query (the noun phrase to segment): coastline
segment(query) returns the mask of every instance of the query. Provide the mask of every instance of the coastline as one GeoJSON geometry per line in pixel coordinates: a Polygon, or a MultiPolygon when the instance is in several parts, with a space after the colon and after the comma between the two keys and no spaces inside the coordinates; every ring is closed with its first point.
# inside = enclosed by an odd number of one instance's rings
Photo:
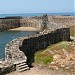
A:
{"type": "Polygon", "coordinates": [[[37,29],[32,27],[20,27],[16,28],[10,29],[7,31],[37,31],[37,29]]]}
{"type": "Polygon", "coordinates": [[[62,13],[58,12],[59,13],[26,13],[14,14],[0,14],[0,18],[6,17],[9,16],[16,16],[29,17],[37,16],[41,15],[40,16],[45,14],[52,15],[58,16],[57,15],[63,16],[61,15],[70,16],[75,16],[75,12],[71,12],[67,13],[66,12],[62,13]]]}

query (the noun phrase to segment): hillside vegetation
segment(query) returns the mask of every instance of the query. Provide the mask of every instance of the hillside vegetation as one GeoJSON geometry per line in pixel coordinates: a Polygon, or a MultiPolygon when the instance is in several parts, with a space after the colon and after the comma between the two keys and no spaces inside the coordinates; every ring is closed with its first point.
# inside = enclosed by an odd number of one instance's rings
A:
{"type": "Polygon", "coordinates": [[[41,67],[45,66],[45,68],[47,68],[57,70],[61,70],[59,68],[65,69],[64,70],[64,71],[68,70],[68,72],[73,73],[75,72],[75,42],[71,42],[63,41],[56,44],[52,44],[54,45],[49,46],[44,50],[42,50],[36,53],[35,56],[35,60],[34,64],[39,65],[43,66],[41,67]]]}

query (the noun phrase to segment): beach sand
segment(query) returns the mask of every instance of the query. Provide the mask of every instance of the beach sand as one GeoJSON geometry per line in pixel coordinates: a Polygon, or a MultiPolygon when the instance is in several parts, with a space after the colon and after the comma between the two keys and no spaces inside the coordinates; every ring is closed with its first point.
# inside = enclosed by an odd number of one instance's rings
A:
{"type": "Polygon", "coordinates": [[[37,31],[37,29],[32,27],[20,27],[16,28],[10,29],[7,31],[37,31]]]}

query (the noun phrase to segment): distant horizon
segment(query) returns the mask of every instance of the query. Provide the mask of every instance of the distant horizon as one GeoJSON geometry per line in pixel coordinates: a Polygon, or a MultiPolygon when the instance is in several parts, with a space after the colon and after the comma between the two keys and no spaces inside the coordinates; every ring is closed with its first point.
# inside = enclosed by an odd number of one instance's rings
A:
{"type": "Polygon", "coordinates": [[[15,16],[13,17],[18,16],[27,17],[40,16],[45,14],[52,15],[64,15],[68,16],[66,15],[75,16],[75,13],[73,12],[70,13],[21,13],[15,14],[17,13],[13,14],[0,14],[0,18],[8,17],[12,17],[15,16]]]}
{"type": "Polygon", "coordinates": [[[58,13],[56,14],[61,13],[75,13],[75,12],[31,12],[25,13],[27,12],[23,13],[0,13],[1,14],[47,14],[50,13],[48,14],[58,13]]]}

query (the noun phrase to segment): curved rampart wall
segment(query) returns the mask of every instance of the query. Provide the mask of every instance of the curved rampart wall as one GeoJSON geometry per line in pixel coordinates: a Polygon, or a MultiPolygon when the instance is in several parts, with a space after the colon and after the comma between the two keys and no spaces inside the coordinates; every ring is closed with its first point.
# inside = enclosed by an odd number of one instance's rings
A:
{"type": "Polygon", "coordinates": [[[32,61],[32,56],[34,56],[34,54],[36,51],[44,49],[48,46],[55,43],[62,41],[66,41],[70,40],[70,33],[69,28],[59,28],[61,29],[57,29],[53,31],[48,30],[42,31],[44,32],[40,32],[40,34],[38,34],[31,36],[17,38],[13,40],[7,44],[5,49],[6,55],[6,60],[4,61],[9,61],[13,63],[15,63],[17,61],[25,60],[26,61],[30,64],[32,61]]]}
{"type": "Polygon", "coordinates": [[[24,52],[27,57],[27,62],[29,65],[33,63],[34,61],[34,53],[37,51],[47,48],[49,45],[54,44],[61,41],[69,41],[70,39],[70,35],[69,31],[70,33],[69,28],[60,28],[62,29],[58,29],[54,31],[48,32],[50,31],[46,32],[42,32],[42,33],[38,35],[38,34],[27,39],[24,39],[22,45],[20,46],[20,50],[24,52]]]}
{"type": "Polygon", "coordinates": [[[25,62],[27,58],[26,57],[22,51],[20,51],[19,47],[24,39],[26,38],[24,37],[21,37],[14,39],[7,44],[5,48],[5,61],[7,62],[14,63],[18,61],[25,60],[25,62]]]}
{"type": "Polygon", "coordinates": [[[66,28],[61,28],[54,30],[50,31],[52,30],[45,30],[42,32],[41,32],[38,34],[32,36],[20,37],[13,40],[8,43],[5,48],[5,61],[3,61],[2,66],[4,67],[2,67],[0,72],[4,73],[3,74],[13,71],[17,69],[17,66],[16,65],[21,62],[25,62],[26,64],[24,65],[28,66],[26,65],[31,65],[34,61],[34,56],[35,52],[40,50],[44,49],[50,45],[61,41],[66,41],[70,40],[70,33],[69,28],[64,27],[66,28]]]}

